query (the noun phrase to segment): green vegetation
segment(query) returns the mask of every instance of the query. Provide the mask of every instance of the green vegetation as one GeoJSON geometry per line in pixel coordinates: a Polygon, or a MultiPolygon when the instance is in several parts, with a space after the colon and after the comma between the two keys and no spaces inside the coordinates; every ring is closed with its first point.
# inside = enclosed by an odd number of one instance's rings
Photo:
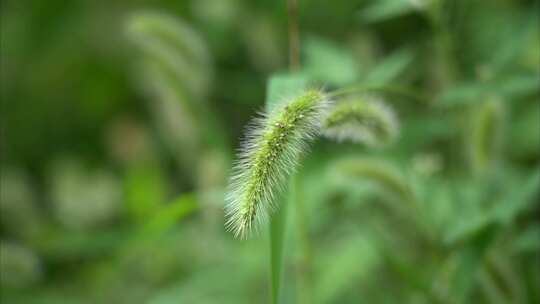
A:
{"type": "Polygon", "coordinates": [[[531,0],[355,0],[339,1],[305,0],[68,1],[0,1],[0,302],[13,304],[174,303],[441,303],[540,303],[540,141],[540,40],[538,3],[531,0]]]}

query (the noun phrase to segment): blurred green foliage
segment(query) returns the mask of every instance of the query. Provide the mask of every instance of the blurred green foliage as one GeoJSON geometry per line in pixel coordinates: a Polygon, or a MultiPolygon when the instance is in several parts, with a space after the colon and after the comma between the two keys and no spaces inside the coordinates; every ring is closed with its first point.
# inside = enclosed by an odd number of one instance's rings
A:
{"type": "MultiPolygon", "coordinates": [[[[223,194],[234,153],[248,120],[264,106],[267,79],[287,70],[287,16],[285,1],[207,0],[164,1],[4,0],[0,2],[0,126],[0,300],[5,303],[270,303],[269,240],[266,232],[249,241],[235,241],[223,228],[223,194]]],[[[288,207],[288,229],[283,242],[282,303],[540,303],[540,206],[539,5],[533,0],[355,0],[343,1],[299,0],[302,65],[301,75],[330,92],[352,88],[381,96],[399,115],[401,136],[388,147],[372,149],[357,145],[318,140],[295,181],[295,198],[303,203],[288,207]]]]}

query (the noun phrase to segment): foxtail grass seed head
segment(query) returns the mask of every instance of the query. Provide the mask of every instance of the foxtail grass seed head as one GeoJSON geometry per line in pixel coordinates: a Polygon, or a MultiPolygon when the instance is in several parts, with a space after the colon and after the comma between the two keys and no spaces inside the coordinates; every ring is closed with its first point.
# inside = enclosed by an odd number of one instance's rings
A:
{"type": "Polygon", "coordinates": [[[334,167],[340,175],[346,178],[353,178],[369,180],[378,184],[387,192],[392,194],[398,197],[404,201],[410,202],[414,201],[414,193],[405,176],[398,167],[394,166],[393,164],[382,159],[369,157],[369,158],[347,158],[340,160],[335,163],[334,167]]]}
{"type": "Polygon", "coordinates": [[[308,142],[319,134],[321,120],[329,102],[323,92],[316,90],[308,90],[303,93],[272,108],[260,118],[256,118],[248,127],[245,139],[241,146],[239,154],[230,179],[225,209],[226,217],[226,226],[236,237],[245,239],[263,223],[267,221],[271,212],[277,208],[276,201],[277,196],[283,189],[289,176],[298,166],[300,157],[308,147],[308,142]]]}
{"type": "Polygon", "coordinates": [[[478,108],[471,115],[470,130],[467,135],[469,136],[469,142],[468,147],[470,156],[469,156],[472,167],[475,172],[480,173],[484,172],[496,164],[501,152],[503,141],[505,108],[503,106],[502,101],[496,98],[492,98],[480,104],[478,108]]]}
{"type": "Polygon", "coordinates": [[[126,36],[141,53],[141,58],[143,71],[140,72],[144,75],[148,73],[146,69],[150,70],[151,75],[158,71],[170,78],[173,77],[174,83],[187,97],[204,99],[208,91],[212,76],[211,55],[205,42],[193,27],[179,18],[165,13],[144,11],[131,14],[126,21],[126,36]]]}
{"type": "Polygon", "coordinates": [[[362,143],[368,146],[373,147],[383,146],[392,142],[397,136],[399,132],[399,125],[397,117],[392,108],[376,97],[370,96],[358,99],[340,102],[330,110],[323,123],[323,132],[324,136],[341,142],[346,141],[357,143],[362,143]]]}

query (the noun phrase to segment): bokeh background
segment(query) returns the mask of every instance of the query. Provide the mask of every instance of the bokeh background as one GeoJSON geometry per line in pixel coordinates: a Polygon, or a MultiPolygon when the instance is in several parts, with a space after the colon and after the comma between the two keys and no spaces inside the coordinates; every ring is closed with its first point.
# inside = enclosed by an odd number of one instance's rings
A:
{"type": "MultiPolygon", "coordinates": [[[[223,204],[226,180],[246,123],[264,106],[267,79],[289,69],[286,1],[254,0],[100,1],[82,0],[0,0],[1,169],[0,180],[0,299],[4,303],[270,303],[269,246],[267,231],[247,241],[235,240],[224,228],[223,204]]],[[[391,145],[376,148],[318,139],[298,175],[303,208],[290,208],[284,265],[284,288],[280,303],[540,303],[540,207],[539,2],[527,0],[355,0],[345,1],[299,0],[302,73],[328,91],[357,87],[383,98],[399,116],[400,135],[391,145]],[[356,170],[342,171],[345,157],[356,170]]]]}

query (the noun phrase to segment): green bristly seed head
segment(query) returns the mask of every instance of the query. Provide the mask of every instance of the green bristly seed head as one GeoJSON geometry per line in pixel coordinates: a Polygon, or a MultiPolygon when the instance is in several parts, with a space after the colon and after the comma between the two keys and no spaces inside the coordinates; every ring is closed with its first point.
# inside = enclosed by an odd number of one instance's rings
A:
{"type": "Polygon", "coordinates": [[[363,98],[350,101],[345,101],[338,104],[330,111],[323,124],[323,133],[326,137],[341,141],[350,141],[358,143],[363,143],[369,146],[381,146],[389,143],[394,140],[397,135],[399,130],[398,123],[396,116],[392,109],[381,101],[368,98],[363,98]]]}
{"type": "Polygon", "coordinates": [[[318,135],[320,127],[320,121],[327,103],[325,95],[321,91],[315,90],[309,90],[281,104],[272,109],[261,118],[255,120],[254,124],[249,129],[245,141],[242,145],[238,160],[233,170],[227,197],[226,213],[227,219],[226,226],[236,237],[245,238],[262,223],[268,219],[269,213],[277,207],[275,201],[278,194],[284,187],[289,176],[297,166],[301,155],[306,150],[308,141],[318,135]]]}
{"type": "Polygon", "coordinates": [[[406,202],[411,202],[415,200],[413,191],[407,180],[400,170],[389,162],[376,158],[350,158],[337,161],[333,167],[341,175],[347,178],[359,178],[369,180],[377,183],[383,187],[388,192],[395,195],[406,202]]]}
{"type": "Polygon", "coordinates": [[[485,102],[481,103],[471,117],[471,129],[468,135],[470,136],[468,146],[471,164],[475,173],[481,173],[496,165],[497,159],[500,155],[503,141],[504,113],[504,109],[501,100],[493,98],[485,102]]]}

